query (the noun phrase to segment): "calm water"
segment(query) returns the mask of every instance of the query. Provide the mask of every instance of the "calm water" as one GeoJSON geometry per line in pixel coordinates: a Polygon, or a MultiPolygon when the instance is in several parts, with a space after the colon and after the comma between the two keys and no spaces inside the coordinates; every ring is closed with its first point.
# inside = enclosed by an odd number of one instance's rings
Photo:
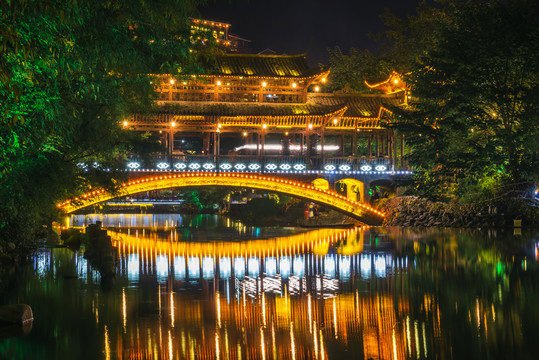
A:
{"type": "MultiPolygon", "coordinates": [[[[108,230],[116,247],[116,276],[113,284],[101,284],[99,273],[82,257],[83,249],[77,252],[62,248],[39,250],[27,268],[21,269],[1,298],[1,303],[26,303],[32,306],[35,319],[31,332],[23,337],[0,340],[0,359],[377,359],[537,359],[539,339],[539,237],[537,233],[442,231],[371,228],[314,230],[250,228],[218,216],[181,217],[173,215],[112,215],[96,219],[116,228],[108,230]]],[[[97,220],[91,216],[70,218],[70,224],[76,226],[97,220]]]]}

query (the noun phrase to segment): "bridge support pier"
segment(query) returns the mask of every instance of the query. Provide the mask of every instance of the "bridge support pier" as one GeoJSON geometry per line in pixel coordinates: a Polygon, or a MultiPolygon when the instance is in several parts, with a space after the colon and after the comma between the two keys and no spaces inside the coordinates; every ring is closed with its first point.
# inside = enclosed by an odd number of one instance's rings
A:
{"type": "Polygon", "coordinates": [[[362,191],[363,189],[362,197],[361,201],[365,203],[370,203],[370,197],[369,193],[370,187],[370,182],[364,182],[362,191]]]}

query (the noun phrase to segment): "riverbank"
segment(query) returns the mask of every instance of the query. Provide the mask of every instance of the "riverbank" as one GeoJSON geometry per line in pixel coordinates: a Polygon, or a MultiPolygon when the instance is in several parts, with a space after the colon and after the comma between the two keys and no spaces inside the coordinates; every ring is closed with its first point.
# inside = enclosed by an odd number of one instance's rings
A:
{"type": "Polygon", "coordinates": [[[498,201],[469,204],[433,202],[426,199],[415,197],[396,197],[389,200],[379,208],[387,214],[382,225],[387,226],[421,227],[481,228],[504,228],[518,226],[533,228],[539,227],[539,205],[531,200],[521,199],[503,199],[498,201]]]}
{"type": "MultiPolygon", "coordinates": [[[[22,264],[27,262],[31,254],[32,249],[25,246],[17,246],[17,243],[8,241],[0,241],[0,292],[4,287],[6,282],[15,272],[18,267],[22,264]]],[[[37,241],[36,244],[37,247],[37,241]]]]}

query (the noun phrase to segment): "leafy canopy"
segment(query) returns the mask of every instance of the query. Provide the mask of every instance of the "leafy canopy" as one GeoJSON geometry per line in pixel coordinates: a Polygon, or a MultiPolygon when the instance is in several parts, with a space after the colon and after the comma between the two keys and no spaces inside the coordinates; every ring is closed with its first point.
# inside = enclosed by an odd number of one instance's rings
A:
{"type": "Polygon", "coordinates": [[[161,73],[185,74],[197,68],[197,44],[191,42],[187,18],[195,11],[197,0],[166,0],[160,1],[132,0],[95,1],[91,0],[20,0],[0,2],[0,184],[0,239],[16,238],[53,213],[54,205],[58,200],[72,196],[92,187],[103,186],[112,188],[118,175],[107,169],[114,169],[117,159],[132,149],[132,143],[140,137],[121,130],[119,123],[128,113],[148,111],[153,105],[154,94],[151,74],[161,73]]]}
{"type": "Polygon", "coordinates": [[[419,175],[418,187],[440,197],[448,197],[467,194],[470,199],[474,199],[473,194],[495,196],[516,188],[505,185],[525,183],[536,180],[539,174],[539,110],[537,105],[539,98],[539,29],[537,25],[538,2],[528,0],[513,0],[505,2],[471,2],[453,8],[450,21],[437,21],[435,33],[435,46],[417,59],[407,80],[411,87],[411,92],[416,101],[409,111],[397,111],[398,117],[394,125],[399,131],[405,134],[412,149],[411,161],[419,175]]]}
{"type": "Polygon", "coordinates": [[[457,0],[436,0],[432,6],[425,1],[419,3],[416,10],[416,14],[401,18],[394,14],[388,9],[379,16],[387,29],[379,34],[371,34],[372,39],[379,44],[379,48],[374,52],[355,48],[350,48],[347,54],[338,47],[328,50],[330,56],[329,61],[331,68],[329,90],[340,90],[347,87],[362,93],[373,92],[366,86],[365,81],[372,83],[381,80],[386,80],[393,70],[403,74],[410,72],[417,59],[435,46],[437,39],[432,35],[438,23],[443,22],[451,23],[450,9],[452,5],[461,2],[457,0]]]}

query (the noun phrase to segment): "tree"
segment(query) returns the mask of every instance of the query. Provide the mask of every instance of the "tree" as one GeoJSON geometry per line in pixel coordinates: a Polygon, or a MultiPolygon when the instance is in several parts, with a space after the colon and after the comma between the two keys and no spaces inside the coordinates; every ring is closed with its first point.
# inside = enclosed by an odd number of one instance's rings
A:
{"type": "Polygon", "coordinates": [[[391,70],[394,70],[402,74],[410,72],[418,58],[427,53],[436,46],[437,38],[433,34],[440,23],[450,24],[452,21],[452,8],[463,2],[462,0],[436,0],[430,4],[423,0],[416,6],[416,15],[411,15],[401,18],[394,14],[388,8],[379,16],[387,29],[381,33],[371,36],[377,41],[381,43],[381,52],[382,56],[390,61],[393,66],[391,70]]]}
{"type": "Polygon", "coordinates": [[[327,49],[330,55],[329,62],[331,67],[331,71],[329,77],[329,90],[340,90],[347,86],[356,91],[363,93],[367,93],[372,91],[365,83],[366,80],[376,79],[385,77],[393,71],[394,66],[391,61],[375,55],[367,50],[360,50],[355,48],[351,48],[348,55],[343,53],[338,45],[333,49],[327,49]]]}
{"type": "Polygon", "coordinates": [[[117,159],[131,149],[134,136],[123,131],[119,121],[130,113],[147,111],[153,107],[153,74],[168,72],[175,74],[187,74],[197,67],[197,57],[204,51],[189,51],[199,46],[191,42],[187,18],[194,10],[198,0],[166,0],[157,2],[144,0],[116,0],[110,1],[74,0],[19,0],[0,3],[0,163],[0,239],[31,239],[33,229],[54,214],[54,203],[95,187],[114,188],[119,175],[109,170],[116,167],[117,159]]]}
{"type": "Polygon", "coordinates": [[[416,60],[435,46],[436,38],[432,36],[438,23],[442,22],[447,23],[451,22],[450,10],[452,5],[461,2],[461,0],[436,0],[432,6],[425,1],[419,3],[416,10],[416,14],[401,18],[394,14],[388,9],[379,16],[388,29],[380,33],[371,35],[372,39],[380,44],[380,49],[374,53],[370,51],[353,48],[346,55],[338,46],[333,49],[328,49],[330,57],[329,62],[331,69],[329,85],[330,90],[341,90],[347,85],[354,90],[363,93],[373,92],[370,88],[365,85],[365,80],[370,82],[380,79],[384,80],[394,71],[404,74],[410,72],[416,60]]]}
{"type": "Polygon", "coordinates": [[[471,2],[453,9],[451,22],[439,21],[435,33],[435,47],[420,57],[407,80],[411,87],[411,92],[417,100],[409,111],[396,110],[397,118],[393,126],[405,134],[412,149],[411,161],[419,175],[418,188],[427,188],[430,193],[441,197],[472,195],[476,192],[499,196],[508,185],[537,180],[539,173],[539,110],[537,106],[539,98],[538,86],[539,82],[539,29],[536,24],[539,7],[536,1],[521,0],[503,2],[471,2]]]}

